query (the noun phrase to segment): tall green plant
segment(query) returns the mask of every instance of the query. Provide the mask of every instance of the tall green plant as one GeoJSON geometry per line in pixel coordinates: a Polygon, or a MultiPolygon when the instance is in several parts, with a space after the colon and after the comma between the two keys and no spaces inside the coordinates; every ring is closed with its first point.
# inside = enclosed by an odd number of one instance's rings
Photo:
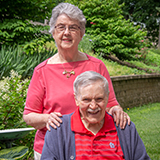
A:
{"type": "Polygon", "coordinates": [[[134,27],[133,23],[128,20],[125,20],[123,16],[122,15],[122,5],[118,4],[119,0],[86,0],[79,1],[75,0],[68,0],[68,2],[78,5],[78,6],[83,12],[87,20],[86,31],[92,38],[93,49],[95,53],[97,53],[102,56],[106,56],[111,54],[116,56],[117,57],[122,60],[128,59],[129,60],[134,58],[134,55],[139,54],[138,50],[148,45],[148,44],[142,42],[147,34],[148,33],[141,30],[140,31],[140,26],[138,26],[134,27]]]}
{"type": "Polygon", "coordinates": [[[83,3],[81,3],[80,8],[82,9],[87,20],[87,33],[91,35],[92,36],[93,44],[93,48],[95,52],[103,56],[103,55],[107,55],[111,54],[116,55],[119,59],[123,60],[128,59],[133,59],[135,54],[138,54],[138,50],[145,47],[147,43],[142,43],[141,40],[145,40],[144,39],[147,33],[141,30],[140,31],[140,26],[138,26],[134,27],[133,22],[132,24],[129,20],[125,20],[123,16],[121,14],[122,12],[121,7],[123,6],[118,4],[119,0],[111,1],[113,0],[88,0],[87,2],[83,3]]]}
{"type": "Polygon", "coordinates": [[[2,46],[2,48],[0,51],[0,61],[1,59],[0,66],[0,80],[3,77],[9,76],[9,74],[11,70],[14,70],[19,73],[18,74],[22,75],[22,78],[31,77],[33,73],[34,68],[40,63],[46,59],[54,55],[57,51],[57,49],[56,48],[51,50],[46,48],[43,45],[41,49],[42,50],[34,50],[34,54],[26,54],[22,48],[20,47],[10,47],[2,46]]]}

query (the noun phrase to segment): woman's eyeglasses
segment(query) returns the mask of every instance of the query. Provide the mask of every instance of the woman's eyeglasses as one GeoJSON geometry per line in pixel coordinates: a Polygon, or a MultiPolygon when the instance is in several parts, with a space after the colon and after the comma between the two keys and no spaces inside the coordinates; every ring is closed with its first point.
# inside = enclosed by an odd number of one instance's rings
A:
{"type": "MultiPolygon", "coordinates": [[[[81,29],[80,28],[80,27],[74,24],[75,25],[72,25],[68,26],[68,30],[71,32],[76,32],[81,29]]],[[[58,24],[58,25],[54,27],[58,30],[57,31],[61,32],[65,31],[67,27],[66,26],[62,24],[58,24]]]]}

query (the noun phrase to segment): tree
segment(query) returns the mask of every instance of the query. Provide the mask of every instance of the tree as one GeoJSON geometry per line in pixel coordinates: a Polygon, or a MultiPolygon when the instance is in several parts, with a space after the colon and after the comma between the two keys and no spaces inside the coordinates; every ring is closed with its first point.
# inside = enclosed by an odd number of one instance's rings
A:
{"type": "Polygon", "coordinates": [[[158,35],[159,29],[160,13],[156,8],[156,7],[160,7],[160,5],[159,1],[155,0],[120,0],[120,4],[124,2],[125,4],[123,8],[124,13],[123,11],[124,16],[128,19],[129,17],[130,19],[138,24],[140,24],[143,28],[147,28],[148,33],[147,35],[148,39],[149,39],[157,44],[158,44],[158,35]]]}
{"type": "Polygon", "coordinates": [[[44,19],[49,19],[52,10],[55,5],[61,1],[55,0],[22,0],[0,0],[0,7],[1,5],[0,12],[0,45],[6,45],[10,46],[15,45],[23,45],[25,49],[33,49],[39,45],[42,45],[52,37],[49,36],[51,35],[44,31],[48,30],[48,26],[42,25],[41,24],[37,25],[36,25],[30,22],[33,21],[44,22],[44,19]]]}
{"type": "Polygon", "coordinates": [[[0,12],[0,19],[1,23],[6,19],[18,19],[25,20],[27,19],[35,21],[39,21],[43,22],[43,20],[47,18],[51,13],[52,8],[56,5],[56,2],[52,0],[22,0],[0,0],[0,7],[1,5],[0,12]]]}
{"type": "Polygon", "coordinates": [[[123,16],[122,15],[122,10],[121,7],[123,6],[118,4],[119,0],[86,0],[88,1],[83,0],[79,1],[79,2],[75,0],[73,1],[70,0],[69,2],[76,3],[83,12],[87,20],[86,31],[92,37],[93,49],[95,53],[97,53],[103,57],[106,57],[111,55],[117,57],[121,60],[127,60],[134,59],[136,54],[139,54],[138,50],[139,50],[145,46],[145,43],[141,42],[143,41],[145,36],[146,36],[146,32],[139,30],[141,26],[134,26],[132,22],[129,21],[131,20],[125,20],[123,16]]]}
{"type": "MultiPolygon", "coordinates": [[[[158,49],[160,49],[160,16],[158,19],[159,26],[159,30],[158,43],[158,49]]],[[[156,7],[156,8],[159,13],[157,14],[160,14],[160,7],[156,7]]]]}

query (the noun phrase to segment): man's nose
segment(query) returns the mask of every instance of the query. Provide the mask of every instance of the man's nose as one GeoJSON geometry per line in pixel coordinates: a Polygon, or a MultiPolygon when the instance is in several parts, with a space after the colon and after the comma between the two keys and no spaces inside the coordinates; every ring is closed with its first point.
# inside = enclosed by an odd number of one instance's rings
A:
{"type": "Polygon", "coordinates": [[[92,108],[96,108],[97,104],[95,100],[96,99],[92,99],[91,103],[90,104],[91,109],[92,108]]]}

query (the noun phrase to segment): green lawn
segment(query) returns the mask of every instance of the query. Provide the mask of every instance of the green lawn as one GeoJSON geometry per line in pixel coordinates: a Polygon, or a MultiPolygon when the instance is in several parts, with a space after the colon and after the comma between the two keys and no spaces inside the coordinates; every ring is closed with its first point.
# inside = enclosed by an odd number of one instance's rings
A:
{"type": "Polygon", "coordinates": [[[125,110],[129,115],[131,118],[132,122],[134,122],[136,126],[138,132],[140,136],[143,141],[146,148],[148,154],[152,160],[160,160],[160,103],[153,103],[155,104],[150,104],[139,107],[137,107],[127,110],[125,110]]]}

